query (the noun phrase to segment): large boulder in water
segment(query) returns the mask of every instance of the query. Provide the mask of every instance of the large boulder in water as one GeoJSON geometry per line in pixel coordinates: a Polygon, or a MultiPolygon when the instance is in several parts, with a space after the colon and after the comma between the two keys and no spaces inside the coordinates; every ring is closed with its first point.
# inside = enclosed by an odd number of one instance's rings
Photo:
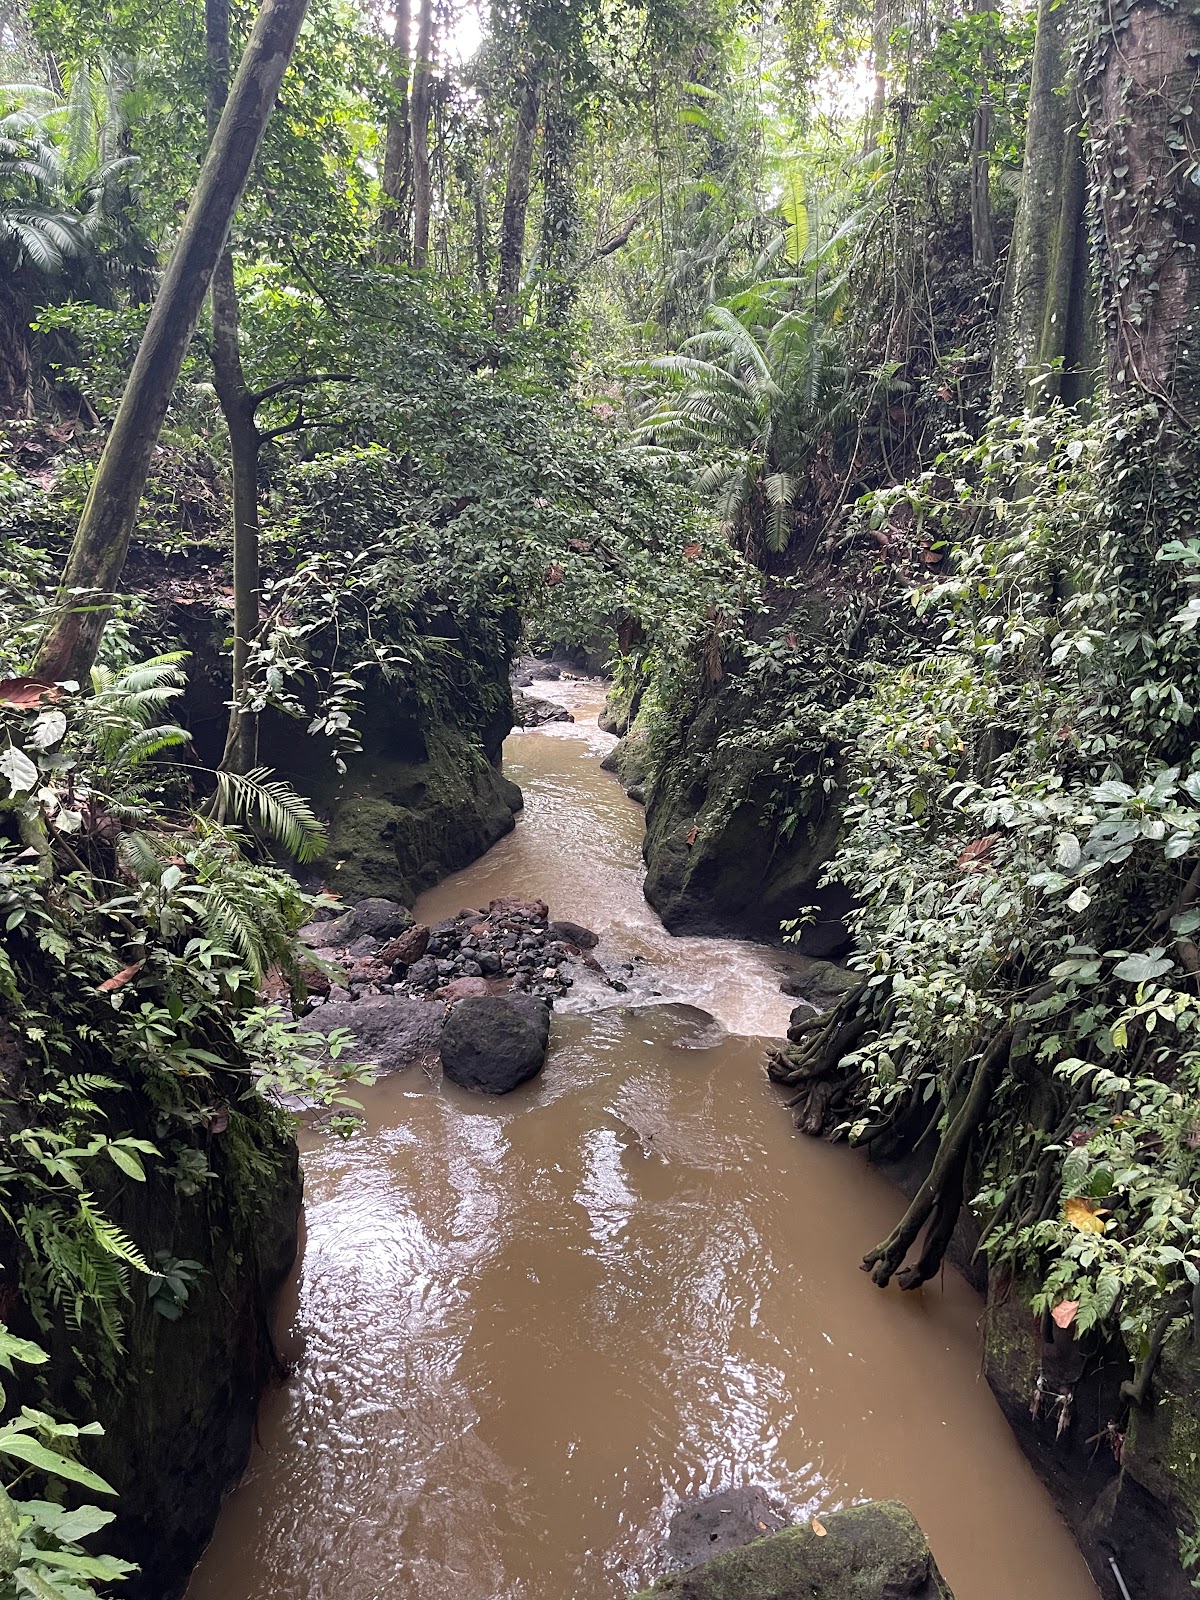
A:
{"type": "Polygon", "coordinates": [[[441,1040],[440,1053],[445,1076],[460,1086],[493,1094],[509,1092],[541,1071],[547,1054],[549,1031],[549,1009],[541,1002],[526,996],[486,996],[468,997],[455,1005],[446,1022],[441,1040]]]}
{"type": "Polygon", "coordinates": [[[658,1581],[644,1596],[672,1597],[676,1600],[954,1600],[938,1571],[926,1539],[908,1508],[898,1502],[872,1502],[828,1514],[817,1527],[810,1523],[784,1529],[658,1581]]]}
{"type": "Polygon", "coordinates": [[[337,1000],[328,1001],[305,1019],[305,1027],[328,1035],[336,1029],[346,1029],[355,1036],[355,1044],[344,1053],[348,1060],[372,1064],[381,1072],[399,1071],[428,1055],[436,1048],[443,1024],[444,1008],[437,1002],[392,995],[367,995],[356,1002],[337,1000]]]}

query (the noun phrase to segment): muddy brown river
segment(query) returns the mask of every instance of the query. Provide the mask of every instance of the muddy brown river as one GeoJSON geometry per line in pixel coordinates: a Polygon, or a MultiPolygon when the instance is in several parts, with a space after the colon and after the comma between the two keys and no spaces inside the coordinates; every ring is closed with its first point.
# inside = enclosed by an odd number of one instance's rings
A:
{"type": "Polygon", "coordinates": [[[654,1573],[667,1520],[680,1495],[749,1481],[766,1486],[804,1517],[867,1497],[901,1497],[914,1509],[959,1600],[1096,1600],[1084,1563],[979,1376],[981,1302],[952,1270],[917,1293],[879,1292],[856,1265],[903,1209],[898,1191],[851,1153],[798,1136],[762,1069],[762,1037],[783,1031],[791,1003],[778,993],[780,952],[747,944],[667,937],[641,896],[641,812],[596,761],[611,741],[596,729],[597,686],[565,683],[553,691],[576,708],[577,722],[510,737],[505,768],[524,788],[527,808],[514,833],[477,864],[429,893],[417,909],[426,921],[505,893],[541,896],[556,914],[596,928],[605,965],[632,964],[629,995],[575,991],[554,1017],[551,1055],[542,1077],[498,1102],[470,1095],[418,1069],[382,1081],[365,1095],[367,1130],[350,1142],[304,1137],[308,1243],[283,1313],[296,1375],[264,1401],[253,1459],[188,1590],[192,1600],[614,1600],[654,1573]]]}

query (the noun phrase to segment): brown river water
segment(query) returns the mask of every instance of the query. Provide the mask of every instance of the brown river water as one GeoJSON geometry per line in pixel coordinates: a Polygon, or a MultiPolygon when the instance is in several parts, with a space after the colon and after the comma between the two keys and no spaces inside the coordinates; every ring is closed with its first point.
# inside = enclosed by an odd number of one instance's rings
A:
{"type": "Polygon", "coordinates": [[[501,1101],[472,1096],[417,1068],[382,1081],[364,1095],[367,1129],[349,1143],[304,1135],[308,1244],[284,1308],[285,1347],[298,1358],[294,1377],[264,1400],[253,1458],[190,1585],[188,1600],[615,1600],[656,1572],[657,1549],[679,1496],[738,1483],[761,1483],[805,1517],[866,1497],[901,1497],[915,1510],[957,1600],[1096,1600],[1084,1563],[979,1376],[981,1302],[953,1271],[914,1294],[875,1290],[857,1261],[893,1224],[904,1202],[891,1184],[852,1153],[798,1136],[762,1068],[762,1037],[782,1033],[791,1004],[779,992],[781,952],[735,941],[669,938],[641,896],[641,812],[597,762],[612,741],[595,727],[597,684],[546,685],[579,720],[509,737],[505,768],[525,789],[526,814],[490,855],[423,897],[417,913],[427,921],[506,893],[545,898],[553,913],[596,928],[605,965],[636,963],[630,994],[574,992],[556,1012],[545,1074],[501,1101]]]}

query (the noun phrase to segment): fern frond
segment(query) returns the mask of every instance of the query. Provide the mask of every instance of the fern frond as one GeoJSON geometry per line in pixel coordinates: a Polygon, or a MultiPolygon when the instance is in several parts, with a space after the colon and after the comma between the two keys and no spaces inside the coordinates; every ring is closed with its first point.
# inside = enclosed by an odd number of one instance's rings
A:
{"type": "Polygon", "coordinates": [[[260,767],[244,775],[225,772],[217,772],[217,791],[218,805],[222,813],[233,820],[257,826],[275,840],[300,863],[314,860],[323,852],[325,839],[324,828],[305,799],[284,781],[271,778],[271,768],[260,767]]]}

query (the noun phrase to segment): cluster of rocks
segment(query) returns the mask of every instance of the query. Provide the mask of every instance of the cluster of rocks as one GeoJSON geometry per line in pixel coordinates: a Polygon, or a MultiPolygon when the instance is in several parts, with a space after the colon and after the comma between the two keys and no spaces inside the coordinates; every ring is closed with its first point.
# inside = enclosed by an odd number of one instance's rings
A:
{"type": "Polygon", "coordinates": [[[507,1092],[540,1071],[547,1053],[551,1004],[572,986],[571,963],[578,961],[603,972],[591,954],[599,936],[577,923],[551,920],[545,902],[504,897],[492,900],[487,910],[469,908],[431,925],[417,923],[406,906],[388,899],[368,898],[335,916],[332,912],[300,929],[299,938],[314,955],[304,970],[312,1028],[327,1034],[346,1028],[355,1036],[354,1057],[385,1071],[396,1071],[439,1052],[446,1076],[465,1087],[498,1094],[507,1092]]]}
{"type": "Polygon", "coordinates": [[[597,965],[587,954],[598,942],[598,935],[576,923],[551,920],[545,902],[498,897],[484,910],[469,908],[431,925],[416,923],[411,913],[396,901],[367,899],[338,916],[308,924],[298,936],[322,961],[341,970],[342,982],[335,982],[314,963],[305,974],[312,1000],[352,1001],[367,996],[397,994],[453,1001],[474,995],[511,991],[526,993],[549,1003],[572,987],[571,961],[581,959],[597,965]]]}

